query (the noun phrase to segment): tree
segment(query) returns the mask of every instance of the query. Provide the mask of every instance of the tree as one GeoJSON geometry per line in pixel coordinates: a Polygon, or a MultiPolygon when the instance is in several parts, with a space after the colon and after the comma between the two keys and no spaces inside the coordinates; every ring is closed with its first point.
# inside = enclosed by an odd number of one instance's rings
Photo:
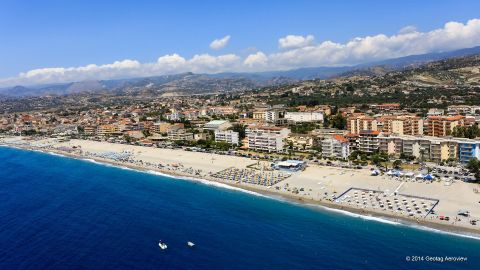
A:
{"type": "Polygon", "coordinates": [[[399,169],[402,164],[402,161],[398,159],[394,161],[392,165],[395,169],[399,169]]]}
{"type": "Polygon", "coordinates": [[[145,137],[147,137],[151,136],[150,131],[146,129],[145,128],[142,132],[145,137]]]}
{"type": "Polygon", "coordinates": [[[288,144],[288,153],[290,159],[293,153],[294,145],[292,141],[289,141],[288,144]]]}
{"type": "Polygon", "coordinates": [[[468,163],[466,167],[470,172],[474,174],[477,181],[480,180],[480,161],[476,158],[472,158],[468,163]]]}
{"type": "Polygon", "coordinates": [[[352,151],[349,156],[349,160],[357,160],[359,156],[361,153],[360,151],[356,150],[354,151],[352,151]]]}
{"type": "Polygon", "coordinates": [[[245,130],[246,129],[245,125],[241,124],[234,124],[230,129],[234,131],[239,133],[239,138],[240,140],[244,139],[246,135],[245,130]]]}
{"type": "Polygon", "coordinates": [[[345,129],[347,123],[346,118],[341,114],[339,113],[335,115],[332,120],[332,127],[334,128],[341,129],[345,129]]]}

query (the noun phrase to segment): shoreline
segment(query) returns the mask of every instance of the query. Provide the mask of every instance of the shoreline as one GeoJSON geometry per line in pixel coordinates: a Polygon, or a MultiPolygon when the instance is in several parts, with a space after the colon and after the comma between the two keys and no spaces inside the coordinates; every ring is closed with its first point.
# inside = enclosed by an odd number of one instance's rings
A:
{"type": "Polygon", "coordinates": [[[426,220],[418,220],[416,222],[410,218],[386,213],[381,213],[338,204],[327,200],[316,200],[293,195],[255,187],[251,185],[243,185],[219,180],[205,175],[201,176],[193,176],[189,174],[175,171],[156,169],[158,168],[148,168],[133,164],[118,162],[104,158],[96,157],[87,157],[54,149],[44,149],[32,147],[33,146],[0,144],[1,146],[29,151],[32,151],[96,163],[105,166],[110,166],[121,169],[126,169],[178,179],[196,182],[207,185],[213,185],[220,188],[225,188],[271,199],[308,207],[316,210],[321,209],[325,211],[334,212],[344,215],[348,215],[362,219],[395,225],[405,226],[422,230],[446,234],[473,239],[480,240],[480,234],[479,230],[458,226],[426,220]]]}

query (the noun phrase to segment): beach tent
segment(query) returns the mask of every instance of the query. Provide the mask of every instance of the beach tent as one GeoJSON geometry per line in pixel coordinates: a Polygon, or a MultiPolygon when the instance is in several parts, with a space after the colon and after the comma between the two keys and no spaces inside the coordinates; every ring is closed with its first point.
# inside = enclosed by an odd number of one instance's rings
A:
{"type": "Polygon", "coordinates": [[[399,177],[400,177],[404,174],[403,173],[399,171],[395,171],[394,174],[394,176],[399,177]]]}
{"type": "Polygon", "coordinates": [[[371,173],[372,176],[378,176],[379,175],[379,171],[377,170],[373,170],[371,173]]]}
{"type": "Polygon", "coordinates": [[[430,174],[428,174],[422,179],[427,180],[429,180],[430,181],[434,179],[434,176],[430,174]]]}
{"type": "Polygon", "coordinates": [[[412,178],[414,175],[414,173],[413,172],[408,172],[403,175],[406,177],[412,178]]]}
{"type": "Polygon", "coordinates": [[[386,174],[388,175],[392,175],[395,173],[391,170],[389,170],[389,172],[388,170],[386,174]]]}

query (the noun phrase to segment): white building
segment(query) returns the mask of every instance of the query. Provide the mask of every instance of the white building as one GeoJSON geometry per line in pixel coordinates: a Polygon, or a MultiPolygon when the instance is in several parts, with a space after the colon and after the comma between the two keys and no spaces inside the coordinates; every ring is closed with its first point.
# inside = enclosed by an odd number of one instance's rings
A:
{"type": "Polygon", "coordinates": [[[286,112],[285,114],[285,118],[292,121],[297,122],[323,122],[324,118],[322,117],[324,116],[322,112],[286,112]]]}
{"type": "Polygon", "coordinates": [[[253,118],[256,119],[261,120],[265,122],[272,123],[274,123],[282,118],[283,114],[283,111],[281,110],[275,109],[273,110],[262,110],[253,112],[253,118]]]}
{"type": "Polygon", "coordinates": [[[239,143],[239,133],[231,130],[228,130],[224,131],[215,131],[215,141],[218,142],[225,142],[234,145],[238,145],[239,143]]]}
{"type": "Polygon", "coordinates": [[[275,127],[267,126],[250,126],[246,128],[246,136],[247,140],[246,147],[249,149],[257,151],[280,152],[284,150],[284,140],[289,136],[290,130],[286,128],[275,127]]]}
{"type": "Polygon", "coordinates": [[[464,105],[449,105],[447,109],[449,115],[455,115],[459,114],[466,115],[478,115],[480,111],[480,106],[464,105]]]}
{"type": "Polygon", "coordinates": [[[350,155],[348,139],[340,135],[335,135],[330,138],[324,139],[321,144],[322,146],[322,156],[325,157],[342,159],[346,159],[350,155]]]}

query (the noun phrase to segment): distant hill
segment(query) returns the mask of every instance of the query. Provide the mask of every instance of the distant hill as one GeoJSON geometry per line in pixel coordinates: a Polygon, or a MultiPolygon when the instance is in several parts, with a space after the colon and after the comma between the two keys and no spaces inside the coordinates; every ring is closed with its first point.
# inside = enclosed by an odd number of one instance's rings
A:
{"type": "Polygon", "coordinates": [[[393,71],[416,67],[429,62],[456,57],[480,54],[480,46],[477,47],[445,52],[414,55],[352,66],[328,67],[312,67],[281,71],[257,72],[205,74],[184,73],[180,74],[125,79],[73,82],[69,83],[31,86],[18,86],[0,89],[0,96],[9,97],[41,96],[48,95],[61,95],[84,92],[113,91],[135,94],[176,95],[225,92],[246,90],[259,87],[293,83],[301,80],[326,79],[359,75],[378,76],[393,71]]]}

